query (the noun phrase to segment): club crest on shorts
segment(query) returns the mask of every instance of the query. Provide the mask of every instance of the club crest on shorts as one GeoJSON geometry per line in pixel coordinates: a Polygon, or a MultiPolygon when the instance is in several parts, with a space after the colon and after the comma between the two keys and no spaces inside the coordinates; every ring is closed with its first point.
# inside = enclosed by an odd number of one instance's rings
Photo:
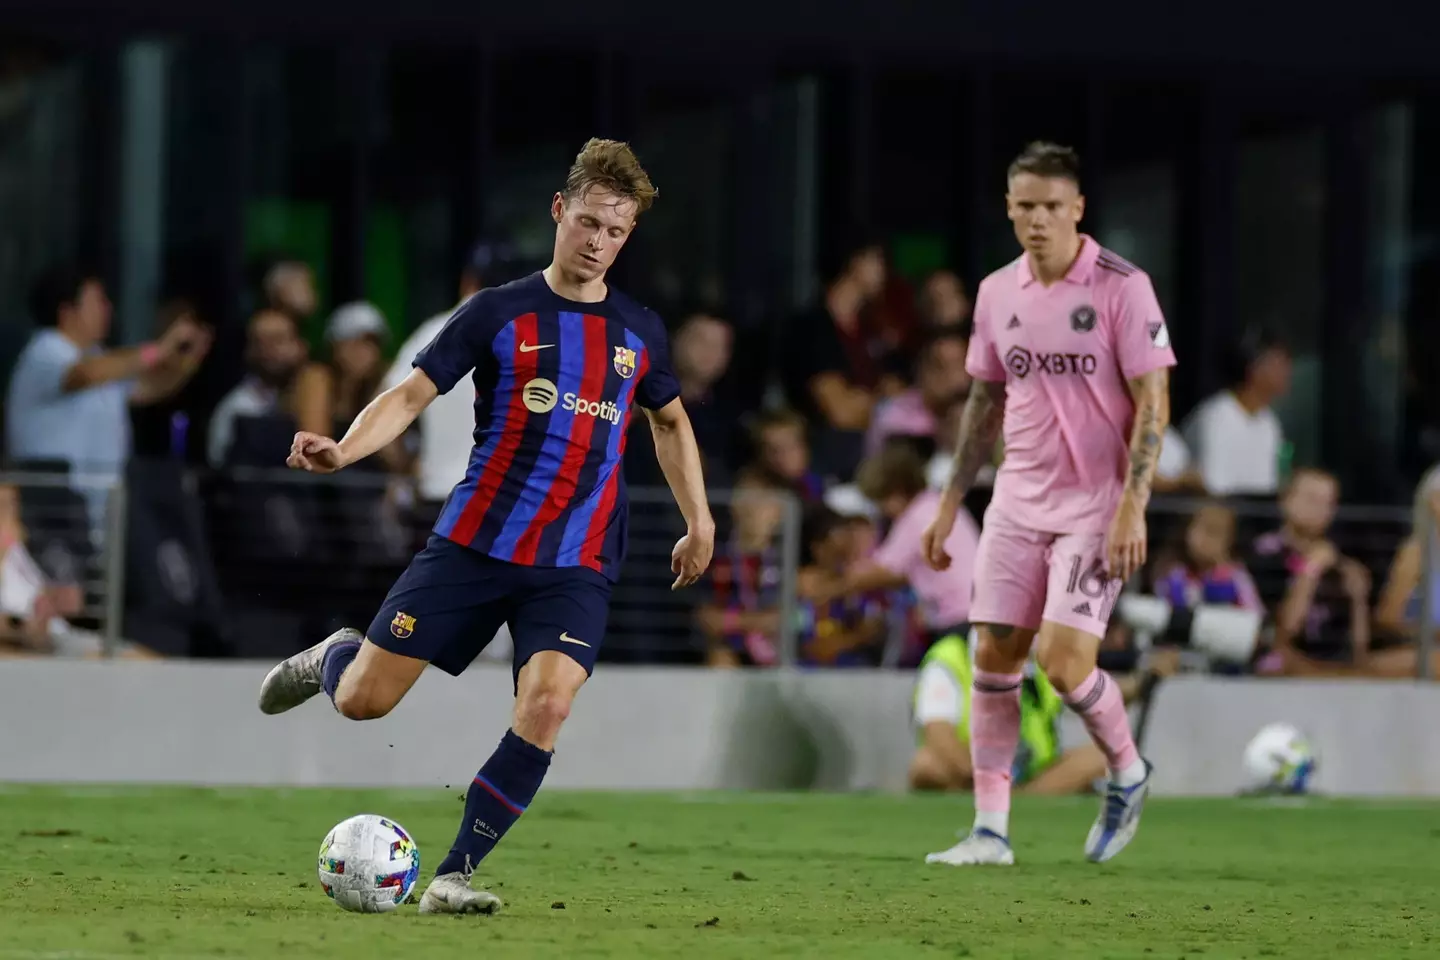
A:
{"type": "Polygon", "coordinates": [[[615,351],[613,365],[617,373],[623,378],[629,379],[635,374],[637,360],[636,352],[628,347],[616,346],[615,351]]]}
{"type": "Polygon", "coordinates": [[[398,611],[390,624],[390,633],[400,639],[406,639],[412,635],[416,622],[416,617],[398,611]]]}
{"type": "Polygon", "coordinates": [[[1090,332],[1096,324],[1097,316],[1095,309],[1089,305],[1083,305],[1072,311],[1070,318],[1072,329],[1077,332],[1090,332]]]}

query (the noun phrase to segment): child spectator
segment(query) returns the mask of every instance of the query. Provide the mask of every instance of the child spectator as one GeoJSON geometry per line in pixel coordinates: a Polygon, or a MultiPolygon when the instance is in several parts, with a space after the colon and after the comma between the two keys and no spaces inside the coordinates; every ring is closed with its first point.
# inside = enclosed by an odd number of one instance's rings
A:
{"type": "Polygon", "coordinates": [[[728,542],[717,549],[707,577],[712,596],[697,609],[697,624],[706,641],[707,663],[715,667],[772,666],[778,662],[779,617],[782,560],[777,540],[786,510],[782,491],[757,470],[744,471],[736,482],[731,510],[732,528],[728,542]]]}
{"type": "MultiPolygon", "coordinates": [[[[881,589],[800,602],[799,663],[809,666],[875,666],[880,662],[887,633],[889,606],[887,592],[881,589]]],[[[855,534],[856,529],[849,519],[824,506],[813,506],[807,511],[802,527],[803,566],[800,575],[801,583],[833,582],[842,576],[854,561],[859,542],[855,534]]]]}

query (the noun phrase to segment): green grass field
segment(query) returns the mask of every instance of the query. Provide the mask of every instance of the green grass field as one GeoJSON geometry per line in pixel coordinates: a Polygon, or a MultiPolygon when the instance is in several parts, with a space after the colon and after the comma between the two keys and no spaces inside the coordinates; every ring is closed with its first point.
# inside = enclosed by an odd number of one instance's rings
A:
{"type": "Polygon", "coordinates": [[[8,836],[0,879],[0,959],[97,960],[115,957],[180,958],[572,958],[973,957],[1030,958],[1433,957],[1440,954],[1434,870],[1440,847],[1440,806],[1313,801],[1299,806],[1250,801],[1152,801],[1137,842],[1121,858],[1100,868],[1083,862],[1079,851],[1095,807],[1091,800],[1019,804],[1014,816],[1018,866],[966,871],[923,864],[923,853],[946,846],[970,812],[965,798],[808,795],[697,794],[693,795],[543,794],[485,866],[484,877],[507,905],[496,918],[419,917],[412,906],[388,915],[346,915],[323,896],[314,874],[319,843],[332,823],[356,812],[377,812],[396,818],[418,838],[427,878],[451,839],[461,808],[459,788],[421,792],[97,789],[0,789],[0,831],[8,836]]]}

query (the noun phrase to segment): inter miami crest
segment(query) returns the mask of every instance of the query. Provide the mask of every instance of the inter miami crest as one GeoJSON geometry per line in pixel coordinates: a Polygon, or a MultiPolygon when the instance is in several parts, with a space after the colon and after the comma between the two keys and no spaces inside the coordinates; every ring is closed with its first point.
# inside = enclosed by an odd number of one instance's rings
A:
{"type": "Polygon", "coordinates": [[[1170,346],[1170,339],[1167,326],[1163,321],[1150,323],[1148,329],[1152,345],[1157,349],[1164,349],[1170,346]]]}
{"type": "Polygon", "coordinates": [[[614,368],[621,377],[627,379],[631,378],[635,374],[637,357],[635,351],[627,347],[616,346],[613,364],[614,368]]]}
{"type": "Polygon", "coordinates": [[[1094,329],[1097,318],[1096,312],[1092,306],[1085,305],[1075,308],[1070,317],[1072,329],[1076,332],[1088,332],[1094,329]]]}
{"type": "Polygon", "coordinates": [[[416,622],[416,618],[402,612],[397,612],[390,625],[390,632],[399,639],[406,639],[412,635],[416,622]]]}

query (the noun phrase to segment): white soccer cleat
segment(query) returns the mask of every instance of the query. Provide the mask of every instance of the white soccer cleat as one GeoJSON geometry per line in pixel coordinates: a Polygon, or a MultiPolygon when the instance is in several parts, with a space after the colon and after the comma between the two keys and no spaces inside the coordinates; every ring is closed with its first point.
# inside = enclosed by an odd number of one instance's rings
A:
{"type": "Polygon", "coordinates": [[[1086,856],[1092,862],[1101,863],[1111,859],[1129,844],[1137,832],[1143,807],[1152,780],[1153,766],[1146,760],[1144,780],[1134,786],[1124,787],[1112,781],[1107,786],[1101,805],[1100,813],[1090,831],[1086,843],[1086,856]]]}
{"type": "Polygon", "coordinates": [[[1015,861],[1013,852],[1006,838],[985,828],[976,828],[956,845],[945,851],[926,855],[926,863],[956,866],[975,865],[1013,865],[1015,861]]]}
{"type": "Polygon", "coordinates": [[[420,901],[419,914],[494,914],[502,907],[502,901],[489,891],[471,889],[468,876],[462,871],[436,876],[427,887],[420,901]]]}
{"type": "Polygon", "coordinates": [[[363,641],[364,637],[358,630],[346,627],[341,629],[314,646],[290,657],[274,667],[267,675],[260,688],[259,707],[264,714],[279,714],[295,708],[318,694],[322,688],[322,667],[325,655],[330,646],[341,640],[363,641]]]}

